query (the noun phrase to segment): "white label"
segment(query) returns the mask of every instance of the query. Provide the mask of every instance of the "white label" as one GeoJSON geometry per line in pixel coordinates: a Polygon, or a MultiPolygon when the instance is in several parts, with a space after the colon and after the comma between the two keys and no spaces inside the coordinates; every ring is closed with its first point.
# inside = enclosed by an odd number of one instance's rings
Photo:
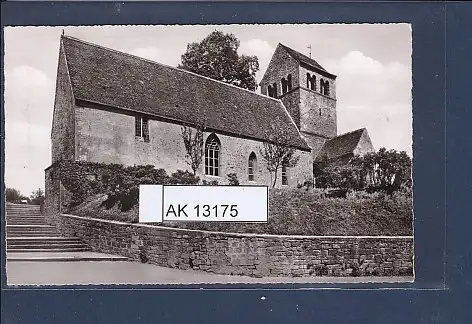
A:
{"type": "Polygon", "coordinates": [[[139,185],[139,223],[154,222],[162,222],[162,213],[163,191],[163,185],[139,185]]]}
{"type": "Polygon", "coordinates": [[[164,191],[159,195],[159,190],[152,191],[153,185],[140,186],[140,200],[139,222],[191,221],[218,222],[267,222],[268,218],[268,187],[264,186],[165,186],[159,186],[164,191]],[[158,205],[155,201],[162,198],[161,210],[157,210],[158,205]],[[143,217],[141,217],[141,211],[143,211],[143,217]]]}

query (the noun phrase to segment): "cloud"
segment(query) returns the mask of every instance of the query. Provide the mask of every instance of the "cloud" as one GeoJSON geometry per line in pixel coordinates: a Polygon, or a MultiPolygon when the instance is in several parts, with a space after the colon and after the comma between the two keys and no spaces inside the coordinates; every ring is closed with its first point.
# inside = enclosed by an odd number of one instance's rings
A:
{"type": "Polygon", "coordinates": [[[6,120],[8,123],[20,121],[28,121],[32,123],[38,123],[49,124],[52,117],[52,108],[54,104],[54,100],[55,82],[42,71],[36,68],[26,65],[21,65],[5,71],[5,110],[6,120]]]}
{"type": "Polygon", "coordinates": [[[22,122],[7,122],[5,126],[5,180],[6,186],[20,190],[23,194],[28,195],[33,188],[44,188],[44,170],[50,163],[50,138],[49,134],[50,130],[48,126],[22,122]]]}
{"type": "Polygon", "coordinates": [[[269,42],[259,39],[251,39],[249,40],[241,43],[239,49],[240,54],[253,55],[266,58],[267,57],[271,57],[275,49],[269,44],[269,42]]]}
{"type": "Polygon", "coordinates": [[[6,72],[6,80],[8,79],[11,84],[19,85],[20,87],[24,88],[47,87],[51,81],[46,74],[42,71],[36,68],[26,65],[21,65],[14,68],[10,73],[6,72]]]}
{"type": "Polygon", "coordinates": [[[368,130],[374,145],[377,149],[383,146],[400,150],[404,150],[411,154],[412,138],[411,72],[411,70],[405,65],[395,61],[383,63],[365,55],[359,51],[350,51],[339,59],[328,60],[325,65],[328,70],[337,75],[336,86],[338,121],[338,133],[343,133],[357,128],[366,127],[368,130]]]}
{"type": "MultiPolygon", "coordinates": [[[[238,51],[240,55],[241,54],[253,56],[257,56],[259,61],[260,68],[256,75],[256,79],[258,83],[260,81],[267,68],[271,58],[275,50],[268,42],[260,39],[251,39],[241,43],[238,51]]],[[[260,88],[256,91],[260,92],[260,88]]]]}

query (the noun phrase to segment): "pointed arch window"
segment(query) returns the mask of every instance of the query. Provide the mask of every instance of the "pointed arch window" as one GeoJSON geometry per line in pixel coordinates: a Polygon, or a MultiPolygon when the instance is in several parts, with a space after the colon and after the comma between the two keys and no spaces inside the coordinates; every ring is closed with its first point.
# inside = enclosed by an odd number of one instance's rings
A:
{"type": "Polygon", "coordinates": [[[205,175],[219,176],[220,172],[220,158],[221,146],[220,142],[218,138],[215,134],[208,135],[205,145],[205,175]]]}
{"type": "Polygon", "coordinates": [[[251,152],[250,156],[249,154],[248,165],[248,180],[251,181],[255,181],[255,173],[257,166],[257,158],[254,152],[251,152]]]}

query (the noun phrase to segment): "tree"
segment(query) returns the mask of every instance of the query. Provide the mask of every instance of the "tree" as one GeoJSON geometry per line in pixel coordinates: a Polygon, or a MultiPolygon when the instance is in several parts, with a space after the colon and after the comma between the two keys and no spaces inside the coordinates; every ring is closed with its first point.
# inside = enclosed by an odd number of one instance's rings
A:
{"type": "Polygon", "coordinates": [[[40,205],[44,202],[45,196],[44,198],[44,193],[41,188],[39,188],[35,191],[33,191],[30,197],[31,199],[31,204],[36,205],[40,205]]]}
{"type": "Polygon", "coordinates": [[[215,30],[200,42],[188,43],[186,52],[181,56],[182,64],[178,67],[213,79],[238,86],[239,87],[253,91],[257,90],[257,84],[255,75],[259,68],[258,58],[254,56],[239,55],[237,51],[240,45],[239,40],[232,34],[224,34],[223,32],[215,30]]]}
{"type": "Polygon", "coordinates": [[[369,186],[368,190],[373,191],[382,191],[389,194],[404,189],[410,189],[412,184],[411,171],[411,158],[403,151],[399,152],[395,150],[391,150],[387,151],[385,148],[381,148],[377,153],[368,153],[363,158],[363,168],[366,172],[369,181],[369,186]]]}
{"type": "Polygon", "coordinates": [[[314,164],[314,174],[316,181],[316,187],[323,188],[337,188],[357,191],[364,190],[371,192],[382,192],[390,194],[396,191],[411,189],[412,180],[411,177],[411,159],[404,151],[400,152],[393,150],[388,151],[382,147],[378,152],[372,153],[368,153],[363,156],[354,156],[347,164],[337,165],[328,161],[319,161],[314,164]]]}
{"type": "MultiPolygon", "coordinates": [[[[290,138],[284,132],[277,128],[273,127],[268,135],[269,141],[264,142],[262,148],[260,148],[260,153],[266,163],[266,167],[271,176],[272,183],[272,187],[275,187],[278,171],[282,166],[289,167],[295,167],[299,160],[299,156],[295,156],[295,149],[290,144],[290,138]]],[[[275,122],[271,125],[281,125],[275,122]]]]}
{"type": "Polygon", "coordinates": [[[193,174],[196,175],[196,172],[201,164],[204,151],[203,150],[203,127],[201,126],[197,127],[194,129],[190,127],[184,126],[181,128],[182,136],[183,140],[186,151],[186,163],[190,166],[193,171],[193,174]]]}
{"type": "Polygon", "coordinates": [[[9,202],[13,203],[18,202],[21,200],[22,196],[19,190],[17,190],[13,188],[6,188],[5,193],[5,197],[7,202],[9,202]]]}

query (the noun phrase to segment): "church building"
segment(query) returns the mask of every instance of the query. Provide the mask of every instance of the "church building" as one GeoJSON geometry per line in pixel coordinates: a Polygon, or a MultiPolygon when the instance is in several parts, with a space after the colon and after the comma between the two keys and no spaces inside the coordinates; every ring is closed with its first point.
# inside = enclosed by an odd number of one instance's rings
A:
{"type": "Polygon", "coordinates": [[[334,161],[357,154],[374,151],[367,130],[363,129],[341,135],[337,135],[336,114],[336,76],[328,72],[314,60],[279,43],[260,84],[260,94],[189,72],[67,36],[61,36],[51,137],[52,145],[52,163],[64,160],[116,163],[127,165],[151,165],[164,169],[170,174],[178,169],[189,170],[182,133],[182,127],[203,128],[204,156],[197,174],[203,180],[228,184],[227,174],[236,173],[241,185],[259,184],[270,185],[272,179],[261,152],[264,142],[271,142],[274,132],[281,132],[299,159],[293,167],[284,166],[278,170],[276,187],[293,187],[313,179],[313,162],[321,157],[334,161]]]}

